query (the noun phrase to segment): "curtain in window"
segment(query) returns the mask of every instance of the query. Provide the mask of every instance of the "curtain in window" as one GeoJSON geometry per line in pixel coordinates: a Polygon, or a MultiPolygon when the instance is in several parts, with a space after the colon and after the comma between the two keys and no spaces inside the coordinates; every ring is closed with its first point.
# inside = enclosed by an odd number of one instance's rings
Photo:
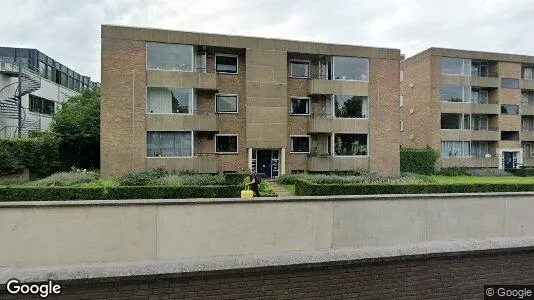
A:
{"type": "Polygon", "coordinates": [[[448,142],[442,142],[442,157],[469,157],[469,142],[457,141],[452,141],[448,142]]]}
{"type": "Polygon", "coordinates": [[[534,71],[533,73],[533,68],[524,68],[523,73],[523,78],[527,80],[531,80],[533,79],[534,71]]]}
{"type": "Polygon", "coordinates": [[[147,132],[147,157],[187,157],[192,156],[192,145],[191,132],[147,132]]]}
{"type": "Polygon", "coordinates": [[[172,113],[172,95],[169,89],[165,88],[147,87],[147,113],[172,113]]]}
{"type": "Polygon", "coordinates": [[[489,153],[489,149],[488,144],[487,142],[472,142],[471,147],[471,155],[475,157],[485,157],[485,155],[489,153]]]}

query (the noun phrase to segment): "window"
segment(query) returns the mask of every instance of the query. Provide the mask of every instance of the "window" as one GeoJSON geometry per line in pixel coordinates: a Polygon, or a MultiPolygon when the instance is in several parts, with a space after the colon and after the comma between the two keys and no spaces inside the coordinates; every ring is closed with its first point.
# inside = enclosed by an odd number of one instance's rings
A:
{"type": "Polygon", "coordinates": [[[441,129],[452,129],[469,130],[470,128],[470,115],[468,114],[454,114],[444,113],[442,114],[441,115],[441,129]]]}
{"type": "Polygon", "coordinates": [[[165,87],[147,87],[147,113],[164,114],[177,113],[186,114],[191,113],[193,94],[193,89],[189,88],[165,87]]]}
{"type": "Polygon", "coordinates": [[[518,79],[508,78],[502,78],[501,81],[501,87],[504,88],[515,89],[519,89],[519,81],[518,79]]]}
{"type": "Polygon", "coordinates": [[[472,76],[481,77],[488,77],[489,75],[489,63],[486,61],[474,61],[470,64],[472,65],[471,71],[472,70],[471,74],[472,76]]]}
{"type": "Polygon", "coordinates": [[[216,149],[216,153],[229,153],[236,154],[238,153],[237,144],[237,135],[216,135],[215,138],[216,149]]]}
{"type": "Polygon", "coordinates": [[[39,97],[33,95],[29,95],[29,105],[30,103],[29,110],[32,112],[40,113],[42,114],[51,115],[54,113],[55,107],[55,103],[52,101],[39,97]]]}
{"type": "Polygon", "coordinates": [[[534,66],[523,66],[522,69],[522,79],[527,80],[533,80],[534,78],[534,66]]]}
{"type": "Polygon", "coordinates": [[[292,136],[291,139],[291,152],[294,153],[309,153],[310,151],[310,137],[308,136],[292,136]]]}
{"type": "Polygon", "coordinates": [[[475,141],[471,142],[471,156],[476,157],[485,157],[488,153],[489,155],[489,149],[488,142],[484,141],[475,141]]]}
{"type": "Polygon", "coordinates": [[[206,67],[207,63],[206,58],[207,57],[206,52],[197,52],[195,55],[195,71],[198,72],[206,73],[207,69],[206,67]]]}
{"type": "Polygon", "coordinates": [[[403,120],[400,120],[400,127],[399,131],[402,132],[403,132],[404,126],[403,120]]]}
{"type": "Polygon", "coordinates": [[[342,134],[334,133],[334,151],[335,155],[340,156],[360,156],[367,155],[367,134],[342,134]]]}
{"type": "Polygon", "coordinates": [[[238,111],[238,95],[231,95],[217,94],[216,97],[216,112],[219,113],[237,113],[238,111]]]}
{"type": "Polygon", "coordinates": [[[448,57],[443,57],[441,61],[441,74],[471,76],[471,59],[452,58],[448,57]]]}
{"type": "Polygon", "coordinates": [[[487,90],[485,90],[478,88],[472,88],[471,91],[471,101],[472,103],[487,104],[488,102],[489,97],[487,96],[489,95],[487,90]]]}
{"type": "Polygon", "coordinates": [[[335,113],[335,117],[340,118],[367,118],[368,115],[367,98],[366,96],[356,96],[338,95],[334,95],[333,100],[335,113]]]}
{"type": "Polygon", "coordinates": [[[523,156],[526,157],[534,157],[534,143],[525,143],[523,146],[523,156]]]}
{"type": "Polygon", "coordinates": [[[149,42],[147,45],[147,69],[157,70],[180,71],[193,71],[193,46],[189,45],[159,43],[149,42]]]}
{"type": "Polygon", "coordinates": [[[291,97],[291,109],[290,113],[294,115],[309,115],[309,106],[310,100],[309,98],[305,98],[291,97]]]}
{"type": "Polygon", "coordinates": [[[291,61],[290,62],[290,76],[294,78],[308,78],[309,76],[309,62],[307,61],[301,61],[293,60],[291,61]]]}
{"type": "Polygon", "coordinates": [[[522,105],[529,106],[534,106],[534,91],[522,91],[522,105]]]}
{"type": "Polygon", "coordinates": [[[333,57],[332,61],[333,69],[333,79],[338,80],[349,80],[368,81],[369,75],[369,61],[367,58],[347,57],[333,57]]]}
{"type": "Polygon", "coordinates": [[[147,131],[147,157],[191,157],[193,153],[193,137],[192,132],[184,132],[176,131],[161,132],[147,131]]]}
{"type": "Polygon", "coordinates": [[[442,101],[447,102],[470,102],[471,90],[472,89],[468,86],[460,86],[445,85],[441,86],[441,95],[442,101]]]}
{"type": "Polygon", "coordinates": [[[237,74],[238,72],[238,57],[236,56],[216,55],[216,72],[218,73],[222,73],[237,74]]]}
{"type": "Polygon", "coordinates": [[[519,132],[517,131],[501,131],[501,140],[509,140],[515,141],[519,140],[519,132]]]}
{"type": "Polygon", "coordinates": [[[442,144],[441,150],[442,156],[443,157],[469,157],[470,151],[470,143],[467,141],[448,141],[440,143],[442,144]]]}
{"type": "Polygon", "coordinates": [[[399,106],[399,107],[403,107],[404,106],[404,102],[403,95],[400,95],[399,106]]]}
{"type": "Polygon", "coordinates": [[[53,67],[51,66],[47,66],[47,76],[46,78],[52,81],[54,81],[54,76],[53,67]]]}
{"type": "Polygon", "coordinates": [[[472,115],[472,126],[471,130],[482,131],[487,131],[489,127],[489,119],[487,115],[472,115]]]}
{"type": "Polygon", "coordinates": [[[519,113],[519,106],[517,105],[507,105],[503,104],[502,106],[501,104],[501,114],[512,115],[518,115],[519,113]]]}
{"type": "Polygon", "coordinates": [[[522,131],[530,132],[534,132],[534,117],[530,116],[523,116],[522,119],[522,131]]]}
{"type": "Polygon", "coordinates": [[[46,78],[47,78],[47,67],[45,63],[43,62],[39,62],[39,73],[41,77],[46,78]]]}

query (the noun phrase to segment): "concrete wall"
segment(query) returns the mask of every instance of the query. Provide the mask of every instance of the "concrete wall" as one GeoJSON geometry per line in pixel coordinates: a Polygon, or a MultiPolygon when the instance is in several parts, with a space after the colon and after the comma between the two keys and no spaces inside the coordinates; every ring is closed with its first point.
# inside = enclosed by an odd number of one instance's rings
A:
{"type": "Polygon", "coordinates": [[[480,239],[498,237],[513,237],[534,236],[534,220],[531,216],[534,206],[534,193],[479,195],[359,196],[343,196],[247,201],[225,200],[157,201],[146,200],[125,202],[101,201],[53,203],[0,203],[0,245],[0,266],[29,266],[121,261],[159,260],[219,255],[272,253],[285,251],[314,250],[400,245],[428,241],[445,241],[459,239],[480,239]]]}

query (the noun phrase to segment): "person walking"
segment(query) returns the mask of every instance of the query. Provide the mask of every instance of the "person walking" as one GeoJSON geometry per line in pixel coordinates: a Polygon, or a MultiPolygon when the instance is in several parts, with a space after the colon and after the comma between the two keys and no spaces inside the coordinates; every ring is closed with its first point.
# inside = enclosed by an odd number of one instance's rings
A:
{"type": "Polygon", "coordinates": [[[254,196],[257,197],[261,197],[259,190],[259,185],[260,187],[261,180],[260,176],[256,173],[249,169],[251,183],[250,181],[247,185],[251,186],[251,190],[254,192],[254,196]]]}

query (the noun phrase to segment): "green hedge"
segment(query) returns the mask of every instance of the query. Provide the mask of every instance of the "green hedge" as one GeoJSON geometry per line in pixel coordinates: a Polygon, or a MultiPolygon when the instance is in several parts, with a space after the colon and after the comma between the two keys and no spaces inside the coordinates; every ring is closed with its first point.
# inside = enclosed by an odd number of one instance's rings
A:
{"type": "Polygon", "coordinates": [[[28,168],[31,175],[38,177],[42,177],[50,174],[58,170],[60,165],[59,158],[59,140],[51,134],[43,134],[38,137],[32,138],[20,138],[8,139],[0,138],[0,176],[15,174],[21,172],[24,168],[28,168]]]}
{"type": "Polygon", "coordinates": [[[400,168],[401,172],[406,172],[429,175],[433,173],[434,169],[434,166],[439,155],[436,151],[430,148],[424,149],[401,149],[400,154],[400,168]]]}
{"type": "Polygon", "coordinates": [[[248,175],[244,173],[226,173],[224,174],[225,180],[225,184],[228,185],[238,185],[242,186],[245,178],[249,176],[248,175]]]}
{"type": "Polygon", "coordinates": [[[534,176],[534,168],[526,168],[522,169],[506,169],[506,171],[516,176],[526,177],[530,176],[534,176]]]}
{"type": "Polygon", "coordinates": [[[197,198],[235,198],[240,197],[240,191],[243,186],[205,186],[201,187],[197,186],[146,186],[124,187],[51,187],[29,186],[19,186],[13,187],[7,186],[5,187],[0,187],[0,202],[19,201],[54,201],[77,200],[97,200],[101,199],[105,200],[126,199],[174,199],[197,198]]]}
{"type": "Polygon", "coordinates": [[[360,195],[383,194],[409,194],[442,193],[480,193],[503,192],[513,192],[534,191],[534,184],[486,184],[474,183],[454,184],[437,184],[433,183],[423,184],[334,184],[317,184],[304,180],[298,179],[295,186],[296,195],[301,196],[319,196],[342,195],[360,195]]]}

